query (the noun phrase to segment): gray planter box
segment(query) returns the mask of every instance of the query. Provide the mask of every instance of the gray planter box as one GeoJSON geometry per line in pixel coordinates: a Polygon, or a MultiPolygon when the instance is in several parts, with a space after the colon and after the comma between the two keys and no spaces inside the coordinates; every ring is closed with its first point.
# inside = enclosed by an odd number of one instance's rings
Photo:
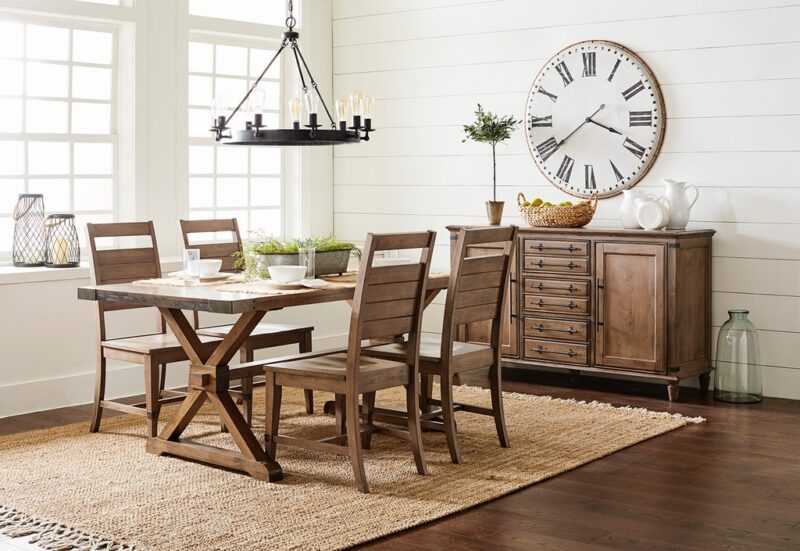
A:
{"type": "MultiPolygon", "coordinates": [[[[330,274],[341,274],[347,271],[351,250],[337,250],[333,251],[316,252],[315,257],[315,276],[330,274]]],[[[256,255],[256,265],[258,271],[266,274],[268,266],[275,265],[299,265],[299,256],[296,252],[295,254],[278,254],[256,255]]]]}

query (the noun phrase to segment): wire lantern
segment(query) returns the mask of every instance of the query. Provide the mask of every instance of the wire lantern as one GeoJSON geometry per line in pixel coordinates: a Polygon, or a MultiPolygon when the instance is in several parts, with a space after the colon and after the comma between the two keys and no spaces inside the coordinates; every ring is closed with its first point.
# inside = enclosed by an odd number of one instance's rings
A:
{"type": "Polygon", "coordinates": [[[12,252],[12,258],[14,266],[21,267],[42,266],[45,262],[47,242],[46,231],[44,223],[45,214],[43,194],[20,194],[13,213],[13,218],[15,222],[12,252]]]}
{"type": "Polygon", "coordinates": [[[45,266],[54,268],[77,267],[80,262],[80,251],[78,235],[73,214],[53,214],[48,216],[45,222],[47,241],[45,266]]]}

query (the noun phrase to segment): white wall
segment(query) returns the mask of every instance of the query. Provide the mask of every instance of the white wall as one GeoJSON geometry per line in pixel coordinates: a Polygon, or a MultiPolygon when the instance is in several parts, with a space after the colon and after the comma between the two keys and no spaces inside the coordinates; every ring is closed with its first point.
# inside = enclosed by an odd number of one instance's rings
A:
{"type": "MultiPolygon", "coordinates": [[[[472,120],[477,101],[491,111],[523,117],[526,94],[542,63],[561,48],[584,39],[606,39],[623,44],[643,56],[662,85],[669,120],[660,159],[639,186],[660,192],[662,177],[685,179],[700,187],[701,196],[692,213],[692,227],[712,227],[718,231],[714,241],[713,324],[716,329],[725,321],[727,308],[750,308],[752,320],[760,330],[766,395],[800,399],[800,208],[800,53],[800,7],[790,0],[647,0],[565,0],[549,3],[520,0],[335,0],[333,13],[334,85],[338,96],[358,88],[377,97],[374,125],[379,129],[368,144],[336,149],[334,164],[334,221],[337,237],[362,241],[366,232],[433,228],[439,232],[438,265],[446,266],[448,241],[443,226],[453,223],[480,223],[485,220],[483,202],[491,196],[491,166],[488,146],[461,142],[461,125],[472,120]]],[[[520,223],[513,206],[517,192],[556,199],[559,193],[543,179],[531,159],[521,131],[506,145],[500,146],[498,166],[499,196],[507,202],[507,221],[520,223]]],[[[593,225],[616,225],[620,197],[602,201],[593,225]]],[[[427,330],[436,330],[436,315],[426,321],[427,330]]]]}
{"type": "MultiPolygon", "coordinates": [[[[89,17],[121,25],[122,66],[118,87],[122,104],[119,123],[121,175],[120,211],[122,220],[154,220],[162,259],[178,256],[180,246],[177,220],[188,216],[185,186],[186,165],[186,45],[191,24],[205,24],[187,17],[186,0],[138,0],[129,8],[117,8],[68,0],[0,0],[0,9],[66,17],[89,17]]],[[[87,268],[64,269],[19,269],[0,266],[0,347],[4,354],[0,369],[0,417],[92,401],[95,363],[95,304],[77,300],[77,287],[90,284],[87,268]]],[[[332,148],[286,150],[286,235],[326,234],[332,231],[332,148]]],[[[313,10],[304,12],[301,42],[322,90],[331,92],[331,0],[313,0],[313,10]]],[[[350,313],[346,304],[330,304],[317,307],[295,308],[269,314],[268,321],[315,325],[315,347],[338,345],[346,329],[338,322],[350,313]]],[[[143,373],[140,367],[112,362],[107,396],[116,397],[143,393],[143,373]]],[[[152,332],[154,310],[133,312],[127,311],[111,313],[111,337],[152,332]]],[[[263,37],[260,26],[231,22],[223,30],[263,37]]],[[[172,387],[186,384],[186,369],[175,365],[167,381],[172,387]]],[[[164,270],[176,270],[175,262],[165,264],[164,270]]]]}

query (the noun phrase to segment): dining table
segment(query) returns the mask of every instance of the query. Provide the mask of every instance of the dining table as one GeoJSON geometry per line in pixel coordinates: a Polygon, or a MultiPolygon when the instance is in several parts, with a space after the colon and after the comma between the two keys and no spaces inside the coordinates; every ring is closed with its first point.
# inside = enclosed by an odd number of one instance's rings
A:
{"type": "MultiPolygon", "coordinates": [[[[296,306],[353,300],[356,283],[355,273],[325,278],[330,285],[320,288],[283,288],[261,281],[202,284],[188,284],[168,278],[127,283],[86,286],[78,288],[78,298],[83,300],[125,303],[138,307],[151,306],[157,308],[189,359],[189,373],[186,396],[157,436],[147,438],[146,451],[158,455],[164,454],[246,473],[259,480],[276,481],[282,479],[282,470],[278,462],[268,459],[265,449],[240,411],[230,392],[230,381],[263,374],[263,361],[231,366],[230,361],[268,312],[296,306]],[[182,438],[182,434],[207,401],[229,432],[238,450],[221,448],[182,438]],[[210,312],[237,316],[230,331],[214,346],[203,345],[197,329],[185,316],[185,311],[210,312]]],[[[425,307],[448,285],[449,274],[432,272],[427,279],[425,307]]]]}

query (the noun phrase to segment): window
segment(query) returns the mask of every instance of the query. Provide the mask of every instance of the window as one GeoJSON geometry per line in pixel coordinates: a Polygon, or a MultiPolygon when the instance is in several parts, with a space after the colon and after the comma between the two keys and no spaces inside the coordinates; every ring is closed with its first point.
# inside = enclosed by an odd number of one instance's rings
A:
{"type": "Polygon", "coordinates": [[[88,221],[112,221],[115,215],[116,195],[115,77],[116,37],[114,29],[96,26],[81,27],[74,24],[2,19],[0,25],[0,123],[0,255],[7,256],[12,244],[13,228],[12,212],[19,193],[43,193],[47,212],[75,212],[81,238],[85,239],[83,225],[88,221]]]}
{"type": "MultiPolygon", "coordinates": [[[[287,15],[287,2],[283,0],[228,0],[224,1],[218,0],[189,0],[189,13],[192,15],[270,25],[283,26],[287,15]]],[[[299,0],[294,0],[294,15],[299,21],[300,5],[299,0]]]]}
{"type": "MultiPolygon", "coordinates": [[[[209,130],[212,120],[210,107],[214,99],[232,108],[244,95],[275,53],[261,44],[226,43],[207,41],[199,38],[189,43],[188,103],[189,111],[188,191],[190,219],[237,217],[241,231],[256,230],[280,237],[283,233],[281,209],[283,191],[282,180],[282,156],[280,148],[227,146],[215,142],[209,130]]],[[[258,86],[264,90],[263,104],[264,124],[274,128],[279,125],[282,100],[278,60],[258,86]]],[[[241,127],[249,113],[239,111],[231,125],[241,127]]]]}

